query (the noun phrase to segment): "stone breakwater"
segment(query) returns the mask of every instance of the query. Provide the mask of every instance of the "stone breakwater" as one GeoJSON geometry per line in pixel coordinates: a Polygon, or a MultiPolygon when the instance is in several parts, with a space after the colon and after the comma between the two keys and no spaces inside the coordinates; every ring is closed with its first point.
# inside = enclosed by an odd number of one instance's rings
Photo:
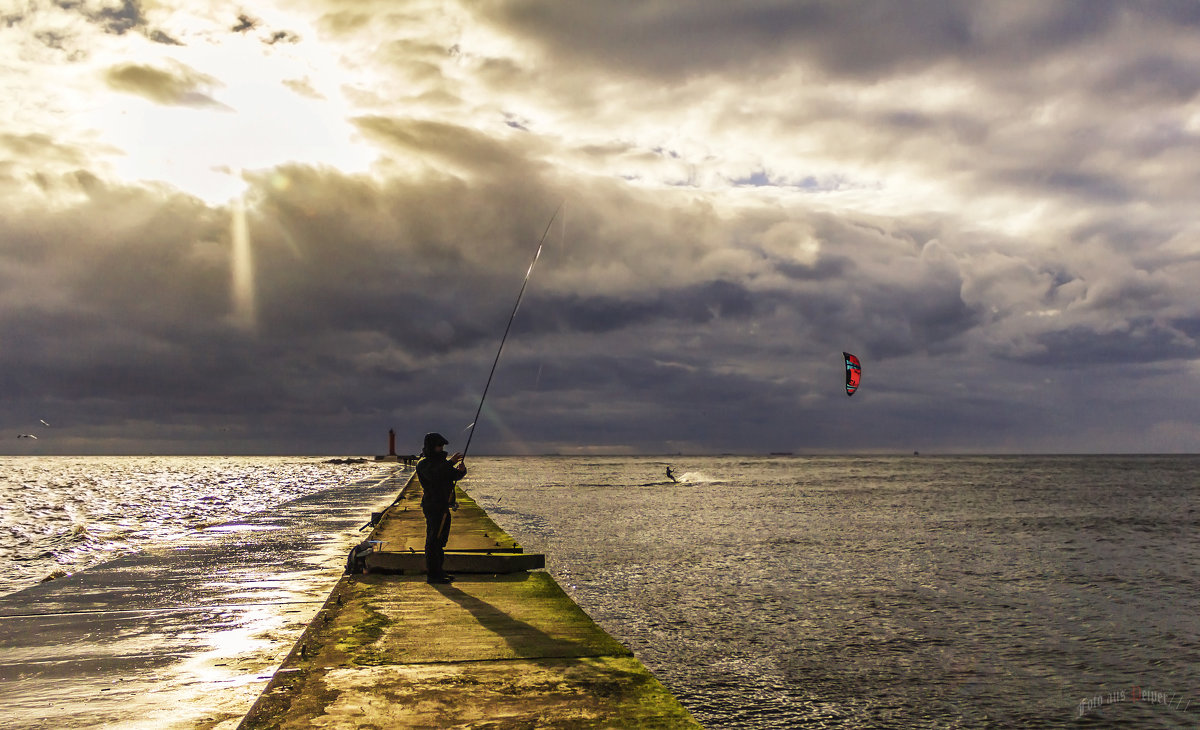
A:
{"type": "Polygon", "coordinates": [[[366,573],[345,575],[240,725],[247,730],[264,728],[453,727],[699,728],[699,724],[625,646],[608,635],[570,599],[548,573],[529,570],[544,564],[540,556],[529,556],[460,488],[448,547],[446,566],[459,577],[450,585],[427,585],[422,574],[424,527],[420,506],[420,484],[415,475],[377,520],[369,538],[374,550],[365,562],[366,573]]]}

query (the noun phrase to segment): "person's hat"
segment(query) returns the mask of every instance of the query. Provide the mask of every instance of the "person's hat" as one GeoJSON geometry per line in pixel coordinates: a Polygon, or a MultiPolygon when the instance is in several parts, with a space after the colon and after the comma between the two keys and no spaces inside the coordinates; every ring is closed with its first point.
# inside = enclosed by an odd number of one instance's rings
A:
{"type": "Polygon", "coordinates": [[[439,433],[433,432],[426,434],[424,438],[424,448],[428,451],[430,451],[438,446],[443,446],[449,443],[447,439],[439,433]]]}

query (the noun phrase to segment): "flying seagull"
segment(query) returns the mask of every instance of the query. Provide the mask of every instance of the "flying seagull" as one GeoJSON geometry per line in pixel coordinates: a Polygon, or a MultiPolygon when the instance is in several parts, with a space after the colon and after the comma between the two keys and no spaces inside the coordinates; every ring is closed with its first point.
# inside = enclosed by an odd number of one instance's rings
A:
{"type": "Polygon", "coordinates": [[[28,438],[36,440],[38,436],[31,434],[18,434],[17,438],[28,438]]]}
{"type": "Polygon", "coordinates": [[[47,427],[51,427],[51,425],[44,420],[43,419],[39,419],[41,424],[47,427]]]}

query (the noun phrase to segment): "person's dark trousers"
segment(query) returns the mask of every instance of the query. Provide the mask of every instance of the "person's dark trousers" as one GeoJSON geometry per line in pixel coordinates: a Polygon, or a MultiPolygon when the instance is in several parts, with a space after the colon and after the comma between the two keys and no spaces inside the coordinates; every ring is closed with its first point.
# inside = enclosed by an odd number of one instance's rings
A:
{"type": "Polygon", "coordinates": [[[443,576],[444,548],[447,543],[451,524],[451,515],[448,508],[429,508],[422,506],[427,526],[425,548],[427,581],[443,576]]]}

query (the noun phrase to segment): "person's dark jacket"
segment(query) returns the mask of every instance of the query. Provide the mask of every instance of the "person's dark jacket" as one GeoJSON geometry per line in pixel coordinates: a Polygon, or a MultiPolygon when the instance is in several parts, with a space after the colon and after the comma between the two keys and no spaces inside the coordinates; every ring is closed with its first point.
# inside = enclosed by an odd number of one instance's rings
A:
{"type": "Polygon", "coordinates": [[[423,509],[448,509],[454,497],[455,483],[464,476],[465,472],[460,471],[448,461],[445,453],[435,453],[421,459],[416,466],[416,472],[423,488],[422,505],[423,509]]]}

